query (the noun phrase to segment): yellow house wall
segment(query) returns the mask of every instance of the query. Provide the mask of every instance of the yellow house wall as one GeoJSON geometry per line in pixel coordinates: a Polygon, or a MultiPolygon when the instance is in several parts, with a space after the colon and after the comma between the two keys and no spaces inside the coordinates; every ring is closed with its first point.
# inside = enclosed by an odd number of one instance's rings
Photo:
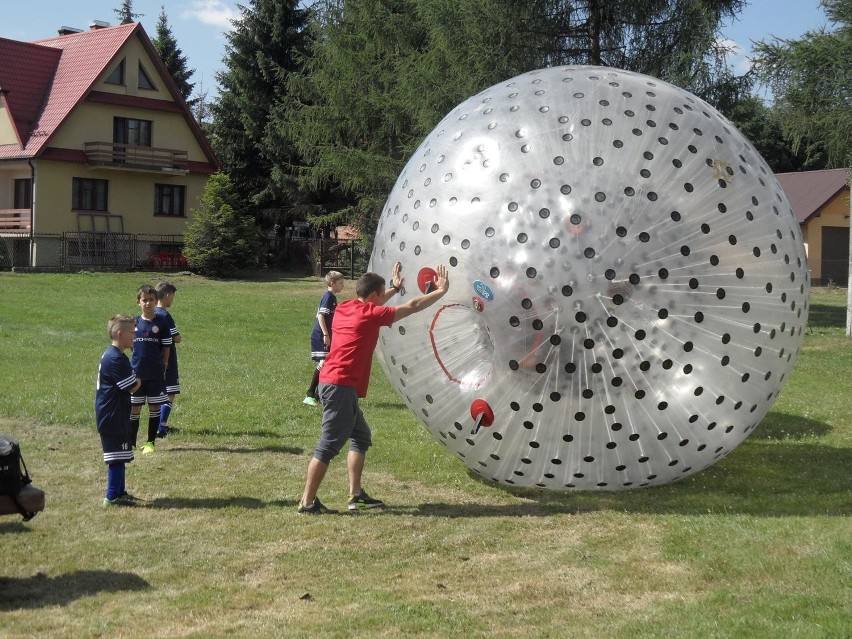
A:
{"type": "Polygon", "coordinates": [[[0,144],[19,144],[16,131],[8,110],[2,102],[0,102],[0,144]]]}
{"type": "Polygon", "coordinates": [[[124,117],[152,121],[152,138],[151,143],[152,147],[186,151],[190,161],[207,162],[207,158],[181,113],[170,113],[95,103],[83,103],[76,108],[63,125],[51,138],[49,146],[70,149],[84,150],[84,142],[113,142],[113,117],[124,117]]]}
{"type": "Polygon", "coordinates": [[[192,209],[198,207],[198,202],[206,184],[207,176],[196,174],[177,176],[132,171],[112,170],[69,162],[40,160],[37,164],[35,195],[35,233],[59,233],[78,230],[78,212],[72,209],[72,178],[102,179],[108,181],[108,210],[110,214],[123,217],[124,232],[135,234],[183,234],[192,209]],[[155,184],[185,185],[186,189],[185,217],[161,216],[154,215],[155,184]]]}
{"type": "Polygon", "coordinates": [[[850,227],[849,189],[844,189],[828,202],[820,211],[818,215],[811,218],[802,228],[804,240],[808,247],[808,260],[812,281],[819,281],[822,277],[821,267],[823,255],[822,246],[822,227],[850,227]]]}
{"type": "Polygon", "coordinates": [[[94,87],[95,90],[124,95],[131,95],[169,101],[173,100],[167,89],[163,78],[158,74],[155,66],[138,38],[132,38],[122,49],[98,80],[94,87]],[[104,81],[120,63],[125,58],[125,85],[110,84],[104,81]],[[157,90],[140,89],[138,85],[138,72],[140,60],[149,77],[155,86],[157,90]]]}

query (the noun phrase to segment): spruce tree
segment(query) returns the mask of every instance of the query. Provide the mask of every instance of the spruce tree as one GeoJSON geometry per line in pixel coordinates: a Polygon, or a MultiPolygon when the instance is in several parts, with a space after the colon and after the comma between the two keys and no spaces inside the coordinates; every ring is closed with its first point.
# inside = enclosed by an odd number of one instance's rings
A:
{"type": "Polygon", "coordinates": [[[113,10],[122,25],[137,22],[139,18],[144,17],[144,14],[135,13],[133,10],[133,0],[123,0],[119,8],[113,10]]]}
{"type": "Polygon", "coordinates": [[[194,74],[194,69],[187,69],[187,59],[179,48],[170,28],[164,6],[161,7],[156,30],[156,36],[152,42],[167,69],[171,75],[182,96],[191,107],[195,101],[190,99],[194,84],[189,82],[189,78],[194,74]]]}
{"type": "Polygon", "coordinates": [[[219,99],[210,107],[213,118],[210,129],[214,146],[220,159],[232,178],[236,192],[259,213],[263,210],[285,210],[291,206],[294,195],[288,188],[289,180],[284,177],[299,160],[291,156],[292,145],[284,131],[270,128],[271,112],[287,102],[287,81],[290,74],[297,70],[307,48],[306,11],[298,8],[298,0],[251,0],[247,6],[240,6],[241,14],[227,35],[225,69],[216,75],[220,85],[219,99]],[[279,179],[271,179],[274,170],[279,179]]]}

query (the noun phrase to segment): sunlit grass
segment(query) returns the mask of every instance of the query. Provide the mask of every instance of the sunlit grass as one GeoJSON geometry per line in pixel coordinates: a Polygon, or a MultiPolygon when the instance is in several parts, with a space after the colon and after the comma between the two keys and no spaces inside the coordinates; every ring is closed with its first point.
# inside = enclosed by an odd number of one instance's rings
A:
{"type": "MultiPolygon", "coordinates": [[[[0,430],[20,438],[35,483],[47,491],[47,509],[26,525],[13,516],[0,519],[3,562],[0,572],[0,634],[4,637],[641,637],[840,637],[850,636],[852,469],[852,342],[845,335],[845,289],[818,289],[813,292],[810,321],[799,360],[775,406],[753,435],[721,462],[677,484],[620,493],[566,493],[514,490],[480,481],[429,436],[375,368],[369,396],[362,404],[375,432],[364,480],[368,489],[391,504],[385,512],[309,519],[295,514],[307,463],[319,432],[319,411],[300,404],[311,374],[308,334],[323,285],[318,279],[268,275],[257,281],[214,281],[183,274],[171,278],[179,289],[172,312],[185,338],[179,349],[183,390],[171,420],[181,431],[160,445],[154,457],[137,459],[128,469],[128,488],[149,501],[145,507],[108,512],[99,507],[105,480],[92,414],[97,361],[106,344],[105,321],[116,312],[136,313],[135,288],[155,280],[155,274],[1,275],[0,279],[0,430]]],[[[345,464],[333,462],[322,491],[323,501],[342,508],[346,498],[345,464]]]]}

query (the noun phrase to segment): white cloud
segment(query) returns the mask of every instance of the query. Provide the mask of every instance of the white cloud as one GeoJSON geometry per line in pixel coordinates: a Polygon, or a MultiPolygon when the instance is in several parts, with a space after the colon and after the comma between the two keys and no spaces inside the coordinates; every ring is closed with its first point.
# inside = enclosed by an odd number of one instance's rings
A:
{"type": "Polygon", "coordinates": [[[203,23],[227,29],[232,27],[231,21],[240,17],[239,11],[235,8],[234,3],[221,0],[193,0],[190,7],[186,9],[182,12],[182,16],[189,18],[196,19],[203,23]]]}

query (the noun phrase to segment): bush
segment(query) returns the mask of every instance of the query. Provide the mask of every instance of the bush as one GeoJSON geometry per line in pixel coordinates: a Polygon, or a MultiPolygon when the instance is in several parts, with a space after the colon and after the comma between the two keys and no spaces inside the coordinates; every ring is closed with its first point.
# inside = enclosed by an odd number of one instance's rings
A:
{"type": "Polygon", "coordinates": [[[205,276],[231,276],[241,269],[258,266],[260,251],[259,233],[254,218],[247,214],[236,195],[230,178],[225,173],[216,173],[210,177],[200,201],[200,208],[193,211],[193,215],[187,226],[184,250],[190,269],[205,276]]]}

